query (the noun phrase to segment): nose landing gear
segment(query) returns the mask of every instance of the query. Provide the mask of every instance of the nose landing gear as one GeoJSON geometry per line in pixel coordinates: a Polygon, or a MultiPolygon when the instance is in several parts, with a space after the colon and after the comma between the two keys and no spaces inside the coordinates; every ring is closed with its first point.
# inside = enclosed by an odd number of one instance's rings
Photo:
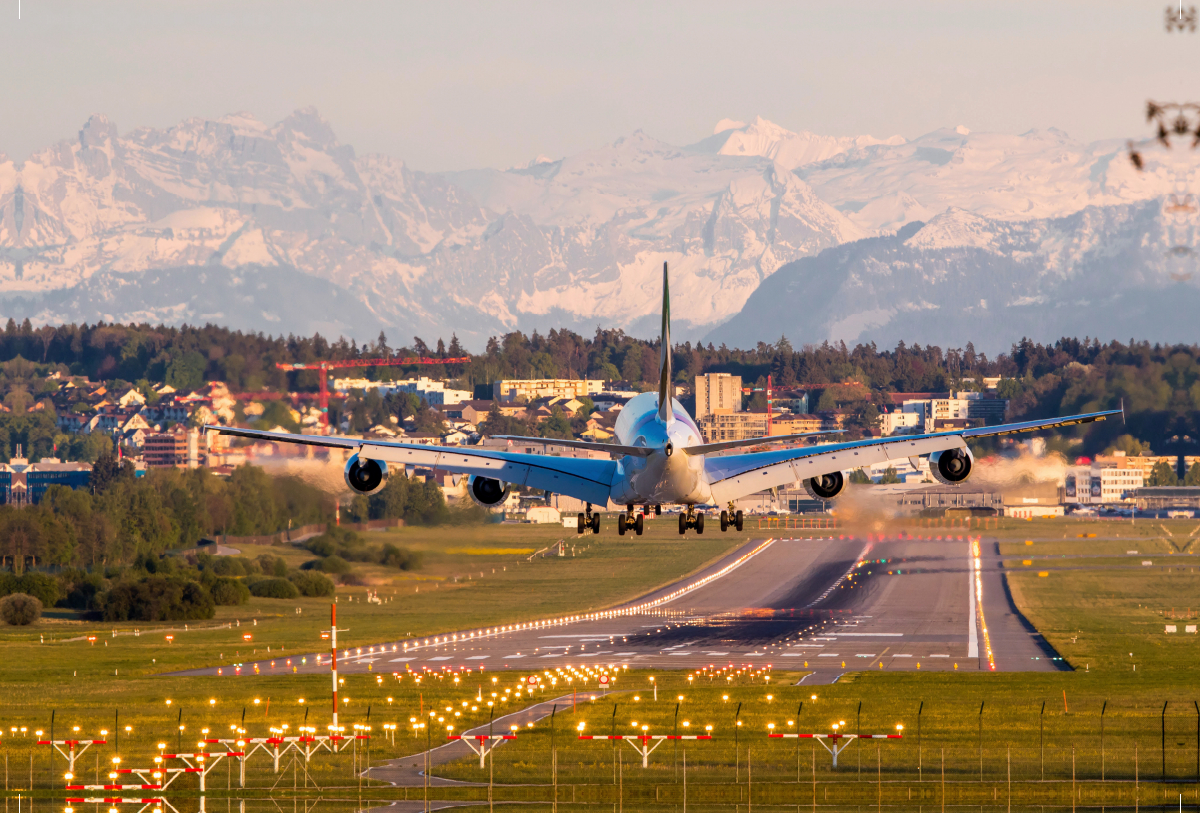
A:
{"type": "Polygon", "coordinates": [[[689,528],[694,528],[697,534],[702,534],[704,530],[704,514],[695,512],[694,505],[688,505],[685,512],[681,512],[679,516],[679,534],[684,535],[689,528]]]}

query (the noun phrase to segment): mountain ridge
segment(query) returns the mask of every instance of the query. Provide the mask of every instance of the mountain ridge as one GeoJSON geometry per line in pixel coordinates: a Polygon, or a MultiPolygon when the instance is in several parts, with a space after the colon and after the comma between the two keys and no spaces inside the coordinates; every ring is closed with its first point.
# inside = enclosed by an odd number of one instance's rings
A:
{"type": "MultiPolygon", "coordinates": [[[[999,252],[1030,252],[1054,236],[1050,221],[1090,207],[1118,207],[1163,194],[1164,174],[1157,165],[1140,175],[1117,157],[1123,148],[1117,143],[1080,144],[1059,131],[1033,131],[1016,137],[948,128],[916,138],[834,137],[787,130],[760,117],[750,123],[723,121],[712,136],[681,148],[639,131],[597,148],[555,160],[541,156],[522,168],[441,173],[417,172],[395,157],[357,153],[314,108],[302,108],[270,125],[243,111],[215,119],[189,118],[169,128],[138,127],[123,135],[105,115],[90,116],[75,138],[41,149],[19,164],[0,153],[0,300],[23,317],[76,320],[101,313],[120,321],[157,314],[168,320],[220,312],[244,329],[306,331],[310,322],[368,339],[382,329],[402,335],[457,333],[466,346],[480,348],[488,336],[515,329],[618,327],[647,335],[653,332],[658,270],[671,263],[678,338],[699,338],[738,316],[753,294],[783,266],[845,244],[892,233],[914,219],[927,223],[910,250],[938,252],[967,240],[992,241],[999,252]],[[232,281],[242,269],[270,294],[246,294],[232,281]],[[1041,230],[1006,234],[997,222],[1043,223],[1041,230]],[[227,308],[201,276],[230,283],[227,308]],[[324,314],[304,296],[335,301],[341,312],[324,314]],[[149,289],[131,297],[134,282],[149,289]]],[[[1104,244],[1108,235],[1079,233],[1075,242],[1104,244]]]]}

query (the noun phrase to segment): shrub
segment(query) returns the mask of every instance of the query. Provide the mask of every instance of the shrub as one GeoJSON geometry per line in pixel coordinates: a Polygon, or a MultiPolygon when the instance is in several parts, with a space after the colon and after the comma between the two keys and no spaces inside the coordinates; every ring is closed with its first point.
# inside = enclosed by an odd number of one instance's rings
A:
{"type": "Polygon", "coordinates": [[[293,599],[299,596],[300,592],[292,582],[284,578],[273,578],[261,580],[253,583],[248,587],[253,596],[284,599],[293,599]]]}
{"type": "Polygon", "coordinates": [[[102,592],[105,586],[103,578],[98,574],[79,574],[70,581],[65,601],[68,607],[80,610],[93,609],[96,595],[102,592]]]}
{"type": "Polygon", "coordinates": [[[213,557],[211,567],[212,571],[220,576],[233,577],[246,576],[246,571],[244,565],[238,558],[225,556],[213,557]]]}
{"type": "Polygon", "coordinates": [[[0,617],[8,624],[14,626],[25,626],[31,624],[41,616],[43,604],[37,597],[22,593],[13,593],[0,600],[0,617]]]}
{"type": "Polygon", "coordinates": [[[421,554],[386,542],[382,550],[381,563],[386,566],[393,567],[406,571],[418,569],[421,562],[421,554]]]}
{"type": "Polygon", "coordinates": [[[137,582],[121,582],[113,586],[103,597],[103,619],[109,621],[141,620],[145,621],[190,620],[211,618],[215,613],[215,605],[212,596],[199,583],[175,576],[149,575],[137,582]]]}
{"type": "Polygon", "coordinates": [[[334,540],[326,533],[308,540],[304,547],[311,552],[319,556],[326,557],[334,554],[337,550],[337,546],[334,540]]]}
{"type": "Polygon", "coordinates": [[[0,574],[0,595],[25,594],[37,598],[43,606],[54,606],[60,598],[60,590],[58,580],[46,574],[33,572],[27,572],[19,576],[11,573],[0,574]]]}
{"type": "Polygon", "coordinates": [[[258,557],[257,562],[263,574],[278,577],[286,577],[288,573],[288,568],[285,560],[280,557],[273,556],[269,554],[265,554],[258,557]]]}
{"type": "Polygon", "coordinates": [[[250,590],[244,583],[236,579],[223,577],[217,579],[210,585],[209,590],[215,604],[222,606],[234,606],[246,603],[250,597],[250,590]]]}
{"type": "Polygon", "coordinates": [[[296,587],[302,595],[310,597],[317,597],[334,595],[335,585],[329,578],[318,573],[307,571],[295,571],[287,577],[296,587]]]}
{"type": "Polygon", "coordinates": [[[319,561],[316,566],[317,569],[325,573],[329,573],[339,575],[343,575],[349,573],[351,569],[349,563],[341,557],[336,555],[331,555],[319,561]]]}

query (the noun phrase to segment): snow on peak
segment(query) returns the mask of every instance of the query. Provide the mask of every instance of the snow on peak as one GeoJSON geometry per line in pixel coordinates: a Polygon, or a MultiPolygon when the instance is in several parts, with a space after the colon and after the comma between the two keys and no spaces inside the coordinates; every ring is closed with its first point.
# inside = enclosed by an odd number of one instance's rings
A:
{"type": "Polygon", "coordinates": [[[767,157],[789,169],[811,163],[815,163],[858,148],[880,144],[898,145],[906,142],[902,137],[896,135],[884,141],[871,136],[847,137],[822,136],[809,131],[793,132],[759,116],[751,124],[738,127],[722,127],[741,123],[725,119],[717,124],[717,134],[728,130],[730,134],[718,152],[723,155],[767,157]]]}
{"type": "Polygon", "coordinates": [[[960,124],[961,125],[956,126],[955,131],[959,134],[965,136],[970,134],[970,129],[965,126],[960,124]]]}
{"type": "Polygon", "coordinates": [[[714,135],[730,130],[739,129],[746,127],[746,123],[741,121],[727,118],[722,118],[716,125],[713,132],[714,135]]]}
{"type": "Polygon", "coordinates": [[[939,249],[955,247],[970,247],[988,249],[994,249],[996,235],[993,221],[956,207],[952,207],[928,221],[926,225],[905,241],[909,247],[924,249],[939,249]]]}

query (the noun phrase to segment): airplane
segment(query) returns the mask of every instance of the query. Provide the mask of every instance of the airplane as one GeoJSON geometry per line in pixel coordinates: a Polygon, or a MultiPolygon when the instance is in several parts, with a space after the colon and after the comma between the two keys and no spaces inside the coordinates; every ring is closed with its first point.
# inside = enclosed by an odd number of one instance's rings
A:
{"type": "Polygon", "coordinates": [[[385,485],[391,468],[428,467],[468,476],[467,493],[482,507],[502,505],[514,486],[573,496],[587,505],[577,517],[577,533],[600,533],[600,515],[592,507],[611,502],[628,507],[617,519],[618,532],[642,534],[646,514],[660,513],[662,504],[682,506],[678,521],[679,533],[704,533],[705,513],[696,506],[727,503],[720,513],[720,528],[742,530],[744,517],[734,504],[739,498],[799,481],[813,499],[832,500],[844,490],[847,472],[874,464],[907,459],[917,469],[922,457],[928,456],[931,475],[945,485],[965,483],[975,467],[967,439],[1057,428],[1103,420],[1123,410],[1101,411],[1059,418],[917,435],[904,435],[714,456],[718,452],[770,443],[802,440],[822,432],[708,443],[681,403],[671,395],[673,383],[668,268],[664,262],[659,386],[657,390],[632,397],[619,414],[615,426],[617,444],[499,435],[495,437],[511,441],[545,443],[609,453],[610,460],[568,458],[471,447],[442,447],[346,437],[280,433],[215,425],[203,429],[235,437],[352,450],[344,470],[345,483],[355,494],[370,494],[385,485]]]}

